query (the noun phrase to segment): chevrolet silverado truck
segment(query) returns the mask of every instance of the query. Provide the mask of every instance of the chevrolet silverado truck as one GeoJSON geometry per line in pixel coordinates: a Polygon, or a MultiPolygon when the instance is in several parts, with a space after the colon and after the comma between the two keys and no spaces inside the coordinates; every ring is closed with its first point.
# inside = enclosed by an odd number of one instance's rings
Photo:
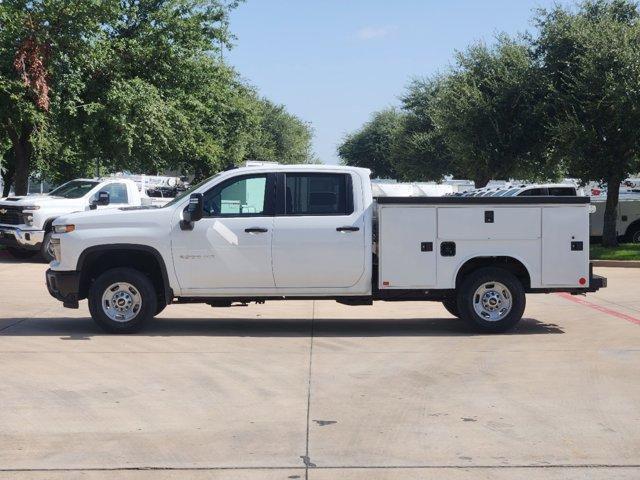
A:
{"type": "Polygon", "coordinates": [[[453,315],[484,331],[501,332],[515,325],[523,316],[527,293],[567,292],[580,295],[606,286],[606,279],[593,274],[589,262],[589,197],[387,197],[373,198],[369,170],[349,167],[308,165],[300,166],[273,165],[234,169],[216,174],[160,208],[131,207],[66,215],[55,220],[51,242],[55,258],[45,276],[49,293],[69,308],[78,308],[80,300],[86,299],[94,321],[108,332],[125,333],[137,331],[169,304],[201,302],[216,306],[291,299],[331,299],[347,305],[370,305],[374,301],[439,301],[453,315]]]}
{"type": "Polygon", "coordinates": [[[116,208],[124,205],[139,206],[146,202],[145,196],[139,192],[135,183],[131,180],[114,178],[105,180],[85,179],[72,180],[44,195],[10,196],[0,200],[0,244],[5,245],[8,251],[13,257],[23,259],[31,257],[39,253],[48,262],[53,261],[53,250],[50,242],[53,232],[53,221],[60,216],[73,212],[107,208],[116,208]]]}

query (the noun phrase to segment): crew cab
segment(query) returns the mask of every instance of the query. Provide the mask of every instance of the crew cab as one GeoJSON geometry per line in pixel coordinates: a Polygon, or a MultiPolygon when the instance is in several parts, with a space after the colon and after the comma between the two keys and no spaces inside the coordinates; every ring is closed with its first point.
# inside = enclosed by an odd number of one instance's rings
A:
{"type": "Polygon", "coordinates": [[[240,168],[218,173],[162,207],[124,208],[64,215],[55,220],[52,241],[55,258],[45,276],[49,292],[67,307],[76,308],[86,297],[92,318],[107,331],[123,333],[136,331],[171,303],[206,303],[216,306],[281,299],[332,299],[348,305],[367,305],[375,301],[429,300],[442,302],[448,311],[479,329],[492,332],[503,331],[515,325],[523,315],[527,293],[566,292],[581,294],[606,286],[606,279],[592,274],[589,262],[589,197],[373,197],[369,170],[351,167],[304,165],[272,165],[240,168]]]}
{"type": "Polygon", "coordinates": [[[48,262],[54,259],[50,241],[53,231],[53,221],[60,216],[74,212],[106,208],[117,208],[125,205],[140,206],[148,200],[145,195],[140,193],[136,184],[128,179],[78,179],[70,181],[43,195],[10,196],[0,200],[0,244],[5,245],[9,253],[16,258],[27,258],[39,253],[48,262]]]}

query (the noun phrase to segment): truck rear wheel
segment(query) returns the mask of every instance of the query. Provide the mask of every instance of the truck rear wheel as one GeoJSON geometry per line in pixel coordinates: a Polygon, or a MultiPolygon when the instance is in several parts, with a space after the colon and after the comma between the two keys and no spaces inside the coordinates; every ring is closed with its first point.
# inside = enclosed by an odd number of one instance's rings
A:
{"type": "Polygon", "coordinates": [[[89,310],[94,321],[103,329],[111,333],[133,333],[139,331],[157,312],[157,297],[151,280],[140,271],[129,268],[114,268],[103,273],[97,278],[90,288],[88,296],[89,310]]]}
{"type": "Polygon", "coordinates": [[[452,315],[456,317],[460,316],[457,303],[457,298],[456,296],[452,296],[442,301],[442,303],[445,309],[452,315]]]}
{"type": "Polygon", "coordinates": [[[486,332],[503,332],[514,326],[521,318],[525,310],[526,298],[523,286],[519,279],[504,269],[487,267],[477,270],[467,276],[463,281],[458,291],[457,302],[460,318],[468,322],[478,330],[486,332]]]}

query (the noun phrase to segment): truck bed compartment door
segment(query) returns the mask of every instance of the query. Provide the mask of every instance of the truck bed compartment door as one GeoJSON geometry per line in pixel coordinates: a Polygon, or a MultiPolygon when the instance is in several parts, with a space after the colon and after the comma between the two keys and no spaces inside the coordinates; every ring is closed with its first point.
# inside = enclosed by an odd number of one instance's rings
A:
{"type": "Polygon", "coordinates": [[[580,278],[588,279],[589,249],[589,237],[588,210],[586,204],[581,206],[547,207],[542,209],[542,285],[550,287],[567,286],[584,287],[579,282],[580,278]]]}
{"type": "Polygon", "coordinates": [[[383,289],[390,288],[409,289],[429,287],[436,285],[436,265],[437,261],[436,242],[436,207],[381,205],[379,209],[379,288],[383,289]]]}

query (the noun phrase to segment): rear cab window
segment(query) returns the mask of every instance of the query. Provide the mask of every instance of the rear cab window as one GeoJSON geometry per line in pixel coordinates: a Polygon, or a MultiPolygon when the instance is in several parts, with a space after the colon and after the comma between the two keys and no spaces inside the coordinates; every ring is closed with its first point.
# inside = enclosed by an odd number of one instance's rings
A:
{"type": "Polygon", "coordinates": [[[346,216],[354,212],[352,183],[350,174],[332,173],[285,173],[283,185],[283,204],[280,209],[281,214],[294,216],[315,215],[346,216]]]}

